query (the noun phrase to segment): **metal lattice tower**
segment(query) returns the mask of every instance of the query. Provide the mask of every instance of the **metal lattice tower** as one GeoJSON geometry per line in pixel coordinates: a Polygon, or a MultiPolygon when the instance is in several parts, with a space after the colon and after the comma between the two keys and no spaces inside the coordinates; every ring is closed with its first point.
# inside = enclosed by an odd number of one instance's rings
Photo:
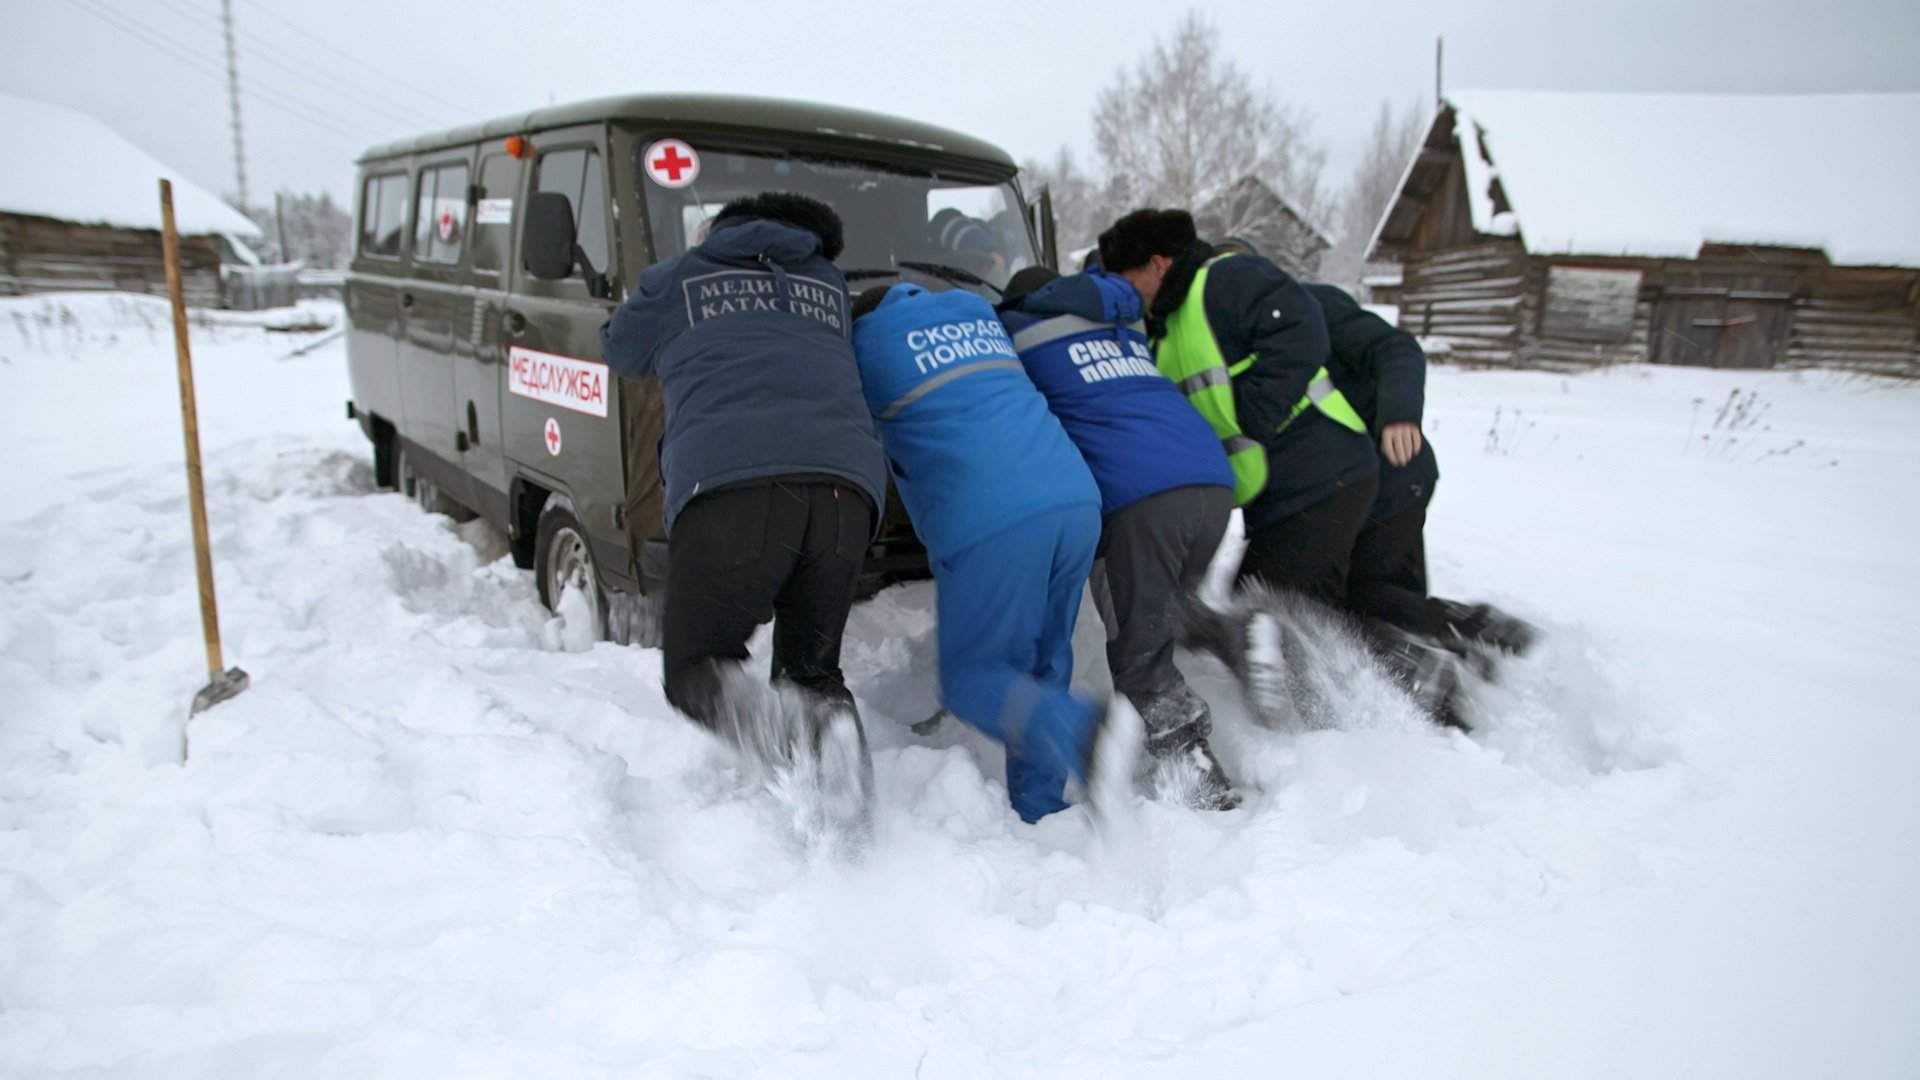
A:
{"type": "Polygon", "coordinates": [[[222,0],[222,20],[224,30],[237,189],[239,208],[244,212],[248,204],[246,172],[235,42],[232,15],[232,0],[222,0]]]}

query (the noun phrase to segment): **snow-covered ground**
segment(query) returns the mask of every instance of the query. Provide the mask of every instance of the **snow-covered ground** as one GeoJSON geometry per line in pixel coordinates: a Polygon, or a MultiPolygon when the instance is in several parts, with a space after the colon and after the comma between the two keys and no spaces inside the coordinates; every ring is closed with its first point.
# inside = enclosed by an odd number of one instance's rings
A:
{"type": "MultiPolygon", "coordinates": [[[[1324,730],[1253,728],[1210,662],[1188,664],[1217,707],[1219,750],[1253,794],[1244,810],[1209,816],[1144,799],[1131,829],[1099,839],[1079,809],[1029,828],[1007,808],[995,751],[953,725],[925,739],[906,727],[933,709],[931,590],[902,586],[855,610],[845,658],[876,748],[878,838],[864,859],[826,857],[795,841],[776,802],[661,700],[657,652],[600,645],[574,653],[497,537],[373,490],[368,446],[344,416],[344,348],[281,359],[313,336],[269,333],[236,319],[196,327],[195,352],[226,655],[253,675],[252,690],[192,722],[188,763],[177,762],[185,708],[203,675],[171,351],[162,305],[123,296],[0,301],[0,416],[15,452],[0,524],[0,1073],[28,1076],[1182,1076],[1186,1075],[1895,1077],[1920,1075],[1920,712],[1915,705],[1920,388],[1834,376],[1624,369],[1573,377],[1434,371],[1428,424],[1445,472],[1428,537],[1439,592],[1494,599],[1548,628],[1549,645],[1479,697],[1483,729],[1470,738],[1432,729],[1370,685],[1324,730]],[[1735,387],[1754,401],[1714,422],[1735,387]]],[[[1096,618],[1081,626],[1081,681],[1104,685],[1096,618]]]]}

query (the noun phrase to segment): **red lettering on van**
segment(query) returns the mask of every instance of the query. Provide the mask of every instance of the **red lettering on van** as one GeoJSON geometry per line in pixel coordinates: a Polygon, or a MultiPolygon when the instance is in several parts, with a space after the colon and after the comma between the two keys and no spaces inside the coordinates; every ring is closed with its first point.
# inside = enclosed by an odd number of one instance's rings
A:
{"type": "Polygon", "coordinates": [[[515,347],[509,350],[508,371],[508,387],[513,394],[602,418],[607,417],[606,382],[608,369],[602,363],[515,347]]]}

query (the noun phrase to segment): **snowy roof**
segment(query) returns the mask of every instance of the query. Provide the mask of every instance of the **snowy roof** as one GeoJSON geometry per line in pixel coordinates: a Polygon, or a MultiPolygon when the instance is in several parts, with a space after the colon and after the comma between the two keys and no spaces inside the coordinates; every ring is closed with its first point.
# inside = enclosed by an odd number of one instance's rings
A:
{"type": "Polygon", "coordinates": [[[1920,93],[1787,95],[1601,94],[1469,90],[1447,95],[1456,110],[1475,227],[1481,233],[1510,236],[1517,226],[1530,252],[1694,257],[1705,241],[1823,248],[1834,263],[1920,265],[1920,200],[1913,198],[1920,166],[1920,93]],[[1489,188],[1496,174],[1514,213],[1494,215],[1489,188]],[[1473,136],[1483,132],[1489,166],[1473,136]]]}
{"type": "Polygon", "coordinates": [[[0,172],[0,212],[39,216],[74,222],[156,230],[161,228],[158,179],[171,179],[177,227],[182,234],[226,233],[257,238],[261,231],[246,217],[92,117],[66,108],[0,93],[0,126],[15,149],[0,172]]]}
{"type": "MultiPolygon", "coordinates": [[[[1257,214],[1248,204],[1254,199],[1263,198],[1296,221],[1326,247],[1332,247],[1333,241],[1322,229],[1275,186],[1252,174],[1248,174],[1234,182],[1216,196],[1202,209],[1203,213],[1213,212],[1223,217],[1244,219],[1257,214]]],[[[1234,227],[1244,229],[1248,226],[1244,220],[1234,227]]]]}

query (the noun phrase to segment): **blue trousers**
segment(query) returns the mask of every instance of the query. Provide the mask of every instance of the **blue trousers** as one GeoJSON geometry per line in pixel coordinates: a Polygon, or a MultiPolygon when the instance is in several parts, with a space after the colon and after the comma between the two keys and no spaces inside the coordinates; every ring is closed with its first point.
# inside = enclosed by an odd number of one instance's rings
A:
{"type": "Polygon", "coordinates": [[[1006,746],[1009,801],[1028,823],[1065,808],[1064,787],[1070,776],[1082,777],[1085,756],[1101,713],[1098,705],[1070,694],[1073,630],[1102,527],[1098,505],[1090,504],[1041,513],[933,564],[937,586],[939,663],[943,703],[958,717],[1006,746]]]}

